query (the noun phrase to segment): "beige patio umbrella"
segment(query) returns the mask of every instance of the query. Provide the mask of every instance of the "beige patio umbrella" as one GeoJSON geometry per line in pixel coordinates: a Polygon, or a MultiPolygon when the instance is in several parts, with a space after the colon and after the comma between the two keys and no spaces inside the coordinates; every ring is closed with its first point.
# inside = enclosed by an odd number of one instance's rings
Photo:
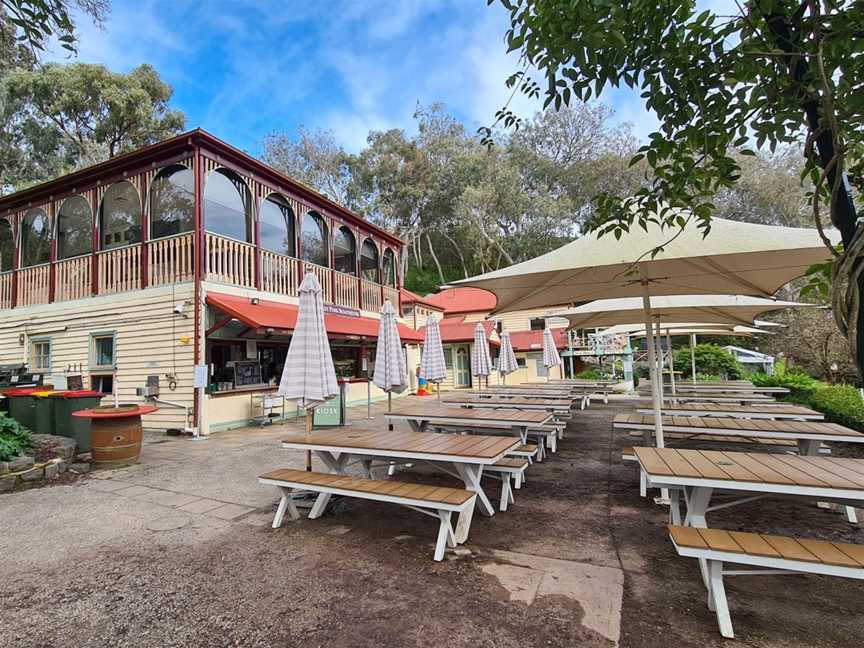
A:
{"type": "MultiPolygon", "coordinates": [[[[338,394],[338,386],[326,329],[324,323],[322,289],[315,275],[307,272],[299,287],[299,307],[296,324],[291,339],[277,393],[287,399],[296,401],[298,406],[306,411],[306,434],[311,434],[314,408],[329,399],[338,394]]],[[[307,451],[306,470],[311,470],[311,451],[307,451]]]]}
{"type": "Polygon", "coordinates": [[[499,361],[498,371],[505,385],[506,383],[506,375],[515,372],[518,368],[518,363],[513,349],[509,330],[504,330],[501,335],[501,345],[499,353],[499,361]]]}
{"type": "MultiPolygon", "coordinates": [[[[401,393],[408,385],[407,364],[398,330],[398,325],[395,311],[392,304],[389,300],[385,300],[381,308],[379,324],[373,382],[377,387],[387,393],[388,405],[388,412],[392,411],[392,392],[401,393]]],[[[391,422],[388,427],[391,431],[393,427],[391,422]]]]}
{"type": "MultiPolygon", "coordinates": [[[[663,446],[660,392],[653,338],[650,297],[654,295],[737,294],[768,297],[789,281],[804,274],[810,266],[826,261],[831,256],[815,229],[774,227],[714,218],[707,237],[694,224],[680,230],[661,227],[652,214],[647,214],[647,231],[635,224],[617,240],[611,233],[601,237],[594,232],[537,258],[454,283],[458,286],[471,286],[493,292],[497,298],[495,312],[577,305],[592,300],[641,296],[647,329],[657,444],[663,446]]],[[[681,217],[690,220],[690,214],[682,211],[681,217]]]]}
{"type": "Polygon", "coordinates": [[[430,315],[425,326],[425,338],[421,357],[420,370],[420,376],[429,382],[436,384],[438,401],[440,404],[440,383],[446,379],[447,371],[438,319],[430,315]]]}

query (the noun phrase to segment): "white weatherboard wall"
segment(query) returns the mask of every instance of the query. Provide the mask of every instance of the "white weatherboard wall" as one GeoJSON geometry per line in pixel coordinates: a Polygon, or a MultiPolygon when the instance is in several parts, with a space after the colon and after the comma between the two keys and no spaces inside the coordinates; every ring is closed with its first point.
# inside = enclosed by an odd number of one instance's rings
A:
{"type": "MultiPolygon", "coordinates": [[[[92,353],[92,334],[115,334],[115,377],[120,403],[144,402],[134,394],[136,387],[144,386],[147,375],[156,374],[160,377],[161,398],[191,406],[193,401],[192,390],[192,371],[194,355],[193,284],[187,283],[79,300],[12,309],[0,312],[0,364],[29,363],[30,344],[33,339],[49,339],[51,344],[51,373],[60,374],[70,365],[81,365],[85,388],[89,388],[92,353]],[[174,391],[169,390],[166,374],[173,374],[178,385],[174,391]],[[183,302],[186,317],[173,313],[177,302],[183,302]],[[23,345],[18,339],[24,333],[23,345]]],[[[160,406],[160,411],[144,417],[144,427],[160,429],[184,426],[184,410],[160,406]]]]}

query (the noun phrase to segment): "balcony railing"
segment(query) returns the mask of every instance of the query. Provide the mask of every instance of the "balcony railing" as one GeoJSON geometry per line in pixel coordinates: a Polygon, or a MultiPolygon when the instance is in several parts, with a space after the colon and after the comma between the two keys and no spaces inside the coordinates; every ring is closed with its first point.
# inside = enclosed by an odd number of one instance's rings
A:
{"type": "Polygon", "coordinates": [[[60,261],[55,264],[56,278],[55,301],[65,301],[85,298],[92,295],[92,260],[90,254],[60,261]]]}
{"type": "Polygon", "coordinates": [[[164,285],[191,280],[194,276],[194,236],[191,232],[166,238],[156,239],[148,243],[148,284],[154,286],[164,285]]]}
{"type": "MultiPolygon", "coordinates": [[[[192,232],[123,247],[41,265],[0,273],[0,309],[87,298],[95,294],[111,294],[138,290],[147,286],[159,286],[191,280],[195,277],[196,244],[192,232]]],[[[203,278],[209,281],[246,287],[286,296],[297,296],[300,281],[306,272],[314,272],[322,287],[324,302],[355,310],[378,311],[386,298],[399,310],[399,290],[366,279],[269,251],[258,249],[253,245],[206,232],[203,259],[203,278]]]]}

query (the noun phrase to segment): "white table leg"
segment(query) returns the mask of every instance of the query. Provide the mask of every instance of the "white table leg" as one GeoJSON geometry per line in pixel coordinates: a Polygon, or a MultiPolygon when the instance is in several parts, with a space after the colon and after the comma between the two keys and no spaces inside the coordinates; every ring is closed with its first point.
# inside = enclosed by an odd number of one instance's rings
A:
{"type": "MultiPolygon", "coordinates": [[[[495,513],[494,508],[489,501],[480,483],[483,466],[460,463],[454,463],[453,465],[457,472],[463,480],[464,485],[466,489],[477,494],[477,498],[480,502],[481,512],[491,517],[495,513]]],[[[462,544],[467,540],[473,515],[473,507],[460,513],[455,534],[457,543],[462,544]]]]}
{"type": "Polygon", "coordinates": [[[712,560],[708,562],[708,568],[710,581],[709,592],[709,609],[715,611],[720,632],[723,637],[731,639],[734,635],[723,580],[723,561],[712,560]]]}
{"type": "MultiPolygon", "coordinates": [[[[315,450],[315,455],[319,457],[325,464],[332,474],[344,474],[344,469],[349,457],[346,453],[341,454],[315,450]]],[[[308,519],[316,519],[321,516],[330,500],[331,495],[326,493],[320,493],[317,497],[308,515],[308,519]]]]}
{"type": "Polygon", "coordinates": [[[290,488],[280,486],[281,498],[272,524],[272,528],[278,528],[281,526],[286,510],[288,511],[290,519],[295,519],[299,518],[299,513],[292,499],[292,492],[290,488]]]}

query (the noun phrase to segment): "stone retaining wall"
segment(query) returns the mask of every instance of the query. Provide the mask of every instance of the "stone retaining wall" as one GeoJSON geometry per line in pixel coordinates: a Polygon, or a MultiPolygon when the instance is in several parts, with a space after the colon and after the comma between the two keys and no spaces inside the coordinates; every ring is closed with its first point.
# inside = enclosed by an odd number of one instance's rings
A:
{"type": "Polygon", "coordinates": [[[69,469],[77,473],[89,472],[89,455],[76,455],[77,445],[72,438],[37,433],[33,438],[34,445],[29,454],[18,457],[8,462],[0,462],[0,493],[29,488],[41,485],[48,481],[52,481],[69,469]]]}

